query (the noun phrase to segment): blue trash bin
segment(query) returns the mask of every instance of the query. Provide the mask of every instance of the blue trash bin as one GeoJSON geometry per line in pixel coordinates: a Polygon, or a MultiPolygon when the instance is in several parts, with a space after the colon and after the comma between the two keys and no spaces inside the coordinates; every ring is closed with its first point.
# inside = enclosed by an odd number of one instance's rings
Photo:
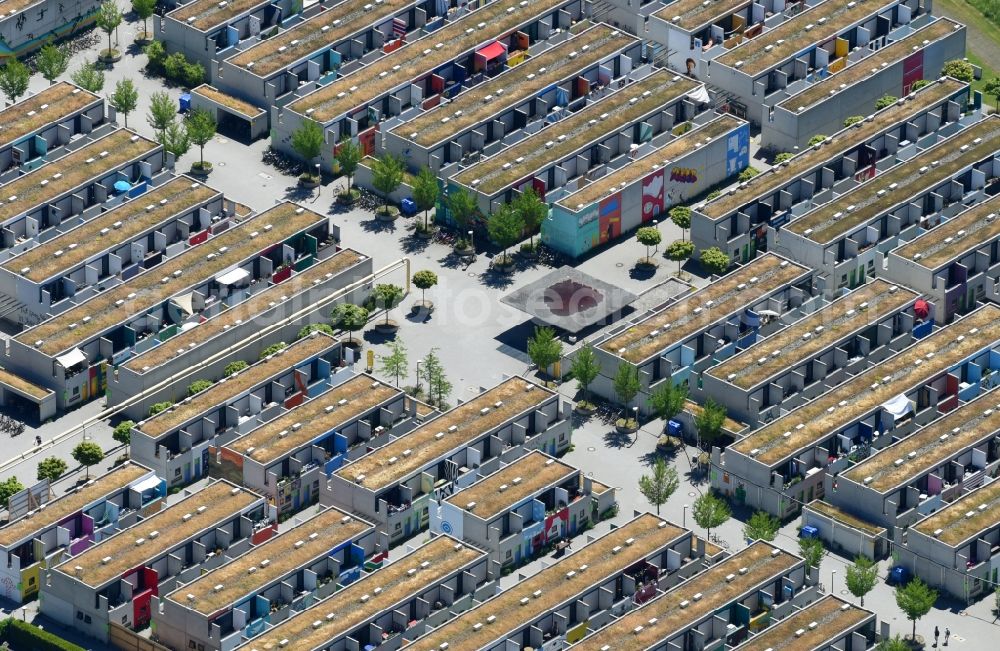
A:
{"type": "Polygon", "coordinates": [[[191,109],[191,97],[190,93],[182,93],[179,98],[179,112],[184,113],[191,109]]]}
{"type": "Polygon", "coordinates": [[[800,533],[801,538],[819,538],[819,530],[816,526],[806,525],[801,528],[800,533]]]}
{"type": "Polygon", "coordinates": [[[401,211],[404,215],[411,216],[417,214],[417,206],[415,202],[412,198],[406,197],[401,202],[401,211]]]}
{"type": "Polygon", "coordinates": [[[676,420],[672,419],[668,421],[667,428],[668,435],[676,437],[681,438],[683,434],[683,427],[682,423],[676,420]]]}

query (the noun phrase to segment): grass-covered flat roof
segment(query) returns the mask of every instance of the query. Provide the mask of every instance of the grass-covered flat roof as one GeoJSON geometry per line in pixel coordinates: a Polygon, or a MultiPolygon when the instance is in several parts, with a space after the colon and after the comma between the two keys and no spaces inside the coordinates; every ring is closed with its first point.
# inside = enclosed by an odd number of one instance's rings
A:
{"type": "Polygon", "coordinates": [[[282,203],[213,237],[204,245],[197,245],[170,259],[41,323],[19,334],[16,339],[24,345],[34,347],[48,355],[53,356],[86,342],[131,317],[155,308],[174,295],[189,291],[192,286],[205,281],[273,245],[280,244],[292,236],[326,221],[324,216],[291,203],[282,203]],[[209,258],[210,251],[218,253],[209,258]]]}
{"type": "Polygon", "coordinates": [[[226,446],[226,447],[265,465],[280,459],[340,425],[352,422],[371,410],[400,395],[400,391],[368,375],[358,375],[249,432],[226,446]]]}
{"type": "MultiPolygon", "coordinates": [[[[850,87],[876,74],[885,65],[893,64],[913,54],[914,48],[923,48],[926,43],[937,41],[964,26],[943,17],[913,32],[838,72],[811,85],[805,90],[782,101],[777,105],[795,113],[799,113],[821,102],[834,101],[833,96],[845,88],[850,87]]],[[[862,108],[863,114],[867,112],[862,108]]]]}
{"type": "Polygon", "coordinates": [[[351,584],[309,608],[268,629],[260,636],[252,639],[240,648],[252,651],[275,651],[280,648],[283,640],[288,640],[283,648],[308,650],[322,648],[350,633],[360,625],[434,587],[469,565],[482,558],[483,554],[447,536],[438,536],[408,554],[351,584]]]}
{"type": "Polygon", "coordinates": [[[886,532],[885,528],[867,522],[823,500],[814,500],[803,507],[819,514],[830,518],[845,526],[862,531],[872,536],[884,536],[886,532]]]}
{"type": "Polygon", "coordinates": [[[413,642],[413,649],[440,649],[445,642],[452,651],[481,649],[527,626],[543,614],[571,601],[594,586],[601,584],[679,539],[686,531],[646,512],[623,526],[613,530],[485,602],[467,611],[413,642]],[[492,624],[486,624],[489,617],[494,617],[492,624]]]}
{"type": "Polygon", "coordinates": [[[220,104],[246,117],[253,118],[264,113],[264,110],[245,101],[223,92],[214,87],[207,84],[203,84],[190,91],[193,93],[204,97],[220,104]]]}
{"type": "Polygon", "coordinates": [[[757,75],[801,53],[811,46],[819,46],[878,12],[886,10],[897,4],[900,0],[853,0],[849,2],[822,2],[716,58],[715,63],[738,70],[749,75],[757,75]]]}
{"type": "Polygon", "coordinates": [[[41,400],[53,392],[49,389],[35,384],[8,370],[0,368],[0,383],[13,387],[24,393],[37,399],[41,400]]]}
{"type": "Polygon", "coordinates": [[[633,37],[601,23],[512,68],[460,94],[446,104],[437,107],[393,129],[398,136],[406,137],[422,147],[429,147],[462,133],[466,129],[483,123],[493,116],[527,101],[543,90],[566,79],[572,80],[574,76],[630,45],[639,42],[633,37]]]}
{"type": "Polygon", "coordinates": [[[100,215],[5,262],[3,268],[37,283],[43,282],[61,272],[73,269],[100,252],[116,248],[173,217],[185,214],[215,198],[221,197],[221,192],[187,177],[180,176],[100,215]]]}
{"type": "Polygon", "coordinates": [[[549,165],[564,159],[596,140],[608,137],[648,115],[666,109],[671,103],[697,87],[699,83],[660,70],[611,94],[482,161],[465,169],[452,178],[455,182],[487,195],[492,195],[505,189],[520,179],[527,178],[549,165]]]}
{"type": "Polygon", "coordinates": [[[25,9],[39,3],[42,0],[0,0],[0,16],[5,16],[20,12],[25,9]]]}
{"type": "Polygon", "coordinates": [[[107,496],[118,492],[139,478],[152,471],[131,461],[127,461],[108,472],[89,481],[77,490],[46,503],[44,509],[39,509],[5,526],[0,529],[0,547],[7,549],[22,542],[27,538],[57,524],[66,518],[78,512],[87,506],[107,496]]]}
{"type": "Polygon", "coordinates": [[[883,494],[913,481],[976,444],[991,437],[1000,430],[1000,390],[993,390],[978,397],[918,430],[909,436],[882,450],[843,473],[843,477],[883,494]]]}
{"type": "Polygon", "coordinates": [[[913,529],[927,536],[933,537],[950,546],[955,547],[991,528],[995,527],[1000,520],[1000,481],[993,482],[966,495],[912,526],[913,529]]]}
{"type": "Polygon", "coordinates": [[[938,226],[924,233],[893,251],[896,255],[916,263],[929,270],[935,271],[968,252],[988,245],[1000,236],[1000,195],[996,195],[962,212],[938,226]]]}
{"type": "Polygon", "coordinates": [[[446,501],[465,510],[468,504],[474,503],[473,515],[487,521],[548,487],[558,484],[578,474],[578,470],[548,456],[541,452],[534,450],[508,465],[449,497],[446,501]]]}
{"type": "Polygon", "coordinates": [[[633,325],[599,345],[602,350],[633,363],[640,363],[666,349],[669,345],[681,342],[719,320],[768,296],[809,273],[809,269],[771,254],[765,254],[710,284],[705,288],[670,305],[659,312],[633,325]]]}
{"type": "Polygon", "coordinates": [[[373,525],[337,509],[330,508],[264,543],[252,547],[250,551],[230,562],[201,575],[168,595],[167,599],[205,615],[210,615],[281,580],[307,564],[329,554],[330,550],[356,539],[365,532],[373,530],[373,525]],[[194,595],[193,601],[187,595],[194,595]]]}
{"type": "MultiPolygon", "coordinates": [[[[98,96],[67,82],[59,82],[1,111],[0,112],[0,148],[14,143],[49,124],[60,122],[88,105],[101,100],[98,96]]],[[[0,4],[0,12],[4,6],[0,4]]]]}
{"type": "Polygon", "coordinates": [[[263,77],[275,73],[292,64],[364,31],[367,27],[389,20],[399,12],[414,4],[413,0],[384,0],[379,3],[355,2],[338,4],[274,36],[260,42],[226,60],[230,63],[241,68],[246,68],[248,63],[254,63],[250,69],[255,76],[263,77]]]}
{"type": "Polygon", "coordinates": [[[235,374],[216,383],[211,387],[180,403],[140,423],[139,429],[147,436],[158,438],[183,426],[194,417],[201,415],[258,386],[263,382],[282,374],[290,369],[310,360],[335,345],[336,340],[322,333],[317,332],[290,345],[278,353],[262,360],[235,374]]]}
{"type": "Polygon", "coordinates": [[[0,186],[0,223],[44,204],[78,188],[83,184],[111,173],[126,164],[144,156],[159,148],[158,144],[125,129],[119,129],[53,161],[0,186]]]}
{"type": "Polygon", "coordinates": [[[1000,339],[1000,307],[989,304],[923,338],[894,356],[840,384],[806,404],[771,422],[732,445],[729,449],[754,458],[761,463],[774,467],[803,449],[816,444],[859,419],[890,399],[937,376],[949,368],[1000,339]]]}
{"type": "Polygon", "coordinates": [[[966,128],[905,162],[899,164],[817,208],[792,221],[785,228],[820,244],[826,244],[870,222],[916,195],[934,188],[967,167],[997,154],[996,142],[1000,137],[1000,116],[992,115],[966,128]]]}
{"type": "Polygon", "coordinates": [[[808,148],[788,161],[787,165],[777,167],[770,171],[758,175],[737,189],[731,190],[703,206],[699,212],[712,219],[718,219],[728,215],[758,197],[773,193],[791,182],[794,178],[826,163],[838,152],[845,152],[871,139],[893,125],[904,122],[912,116],[923,112],[939,104],[963,90],[967,86],[956,80],[948,78],[931,84],[908,96],[902,104],[894,104],[874,114],[873,119],[857,123],[830,136],[831,142],[808,148]]]}
{"type": "Polygon", "coordinates": [[[176,358],[182,349],[188,352],[241,321],[245,322],[263,313],[282,300],[282,296],[290,298],[310,288],[317,280],[321,281],[361,261],[361,255],[351,249],[345,249],[326,259],[316,263],[304,271],[297,273],[290,279],[257,292],[249,299],[234,305],[188,330],[179,333],[165,342],[127,360],[123,366],[137,373],[144,373],[156,368],[176,358]]]}
{"type": "Polygon", "coordinates": [[[323,124],[335,119],[353,109],[376,101],[395,88],[413,81],[454,60],[464,53],[486,44],[492,39],[501,38],[521,26],[560,7],[567,0],[534,0],[522,6],[523,0],[495,0],[433,32],[402,47],[345,76],[290,103],[287,108],[296,113],[307,115],[323,124]]]}
{"type": "Polygon", "coordinates": [[[812,651],[823,648],[847,634],[854,631],[869,619],[874,619],[874,613],[856,606],[831,595],[828,595],[779,621],[737,647],[733,651],[760,651],[768,648],[774,651],[812,651]]]}
{"type": "Polygon", "coordinates": [[[538,407],[557,394],[521,377],[513,377],[474,398],[423,424],[419,427],[338,470],[337,475],[373,491],[377,491],[405,478],[447,453],[468,444],[499,426],[538,407]]]}
{"type": "Polygon", "coordinates": [[[237,516],[262,498],[258,495],[224,480],[219,480],[188,497],[93,546],[54,568],[94,588],[99,588],[144,563],[150,562],[172,551],[195,536],[237,516]]]}
{"type": "Polygon", "coordinates": [[[882,280],[876,280],[831,303],[738,354],[709,369],[708,374],[745,390],[749,389],[785,370],[807,361],[849,335],[860,331],[879,321],[884,316],[895,312],[918,297],[916,293],[904,288],[893,286],[882,280]]]}
{"type": "Polygon", "coordinates": [[[228,0],[220,2],[220,0],[193,0],[168,13],[168,17],[192,26],[201,31],[206,31],[216,26],[221,25],[238,16],[259,7],[266,7],[271,0],[228,0]]]}
{"type": "Polygon", "coordinates": [[[607,196],[621,187],[630,185],[648,175],[653,167],[666,167],[677,162],[688,154],[727,134],[741,125],[742,121],[730,115],[723,115],[678,137],[674,138],[661,147],[586,185],[577,191],[562,198],[556,203],[570,210],[579,210],[607,196]]]}
{"type": "Polygon", "coordinates": [[[804,561],[761,540],[746,549],[698,574],[657,598],[629,612],[582,641],[577,647],[591,649],[607,649],[611,651],[644,651],[694,625],[757,589],[764,583],[778,579],[804,561]]]}
{"type": "Polygon", "coordinates": [[[703,26],[724,18],[750,5],[752,0],[678,0],[655,12],[655,16],[684,30],[693,31],[703,26]]]}

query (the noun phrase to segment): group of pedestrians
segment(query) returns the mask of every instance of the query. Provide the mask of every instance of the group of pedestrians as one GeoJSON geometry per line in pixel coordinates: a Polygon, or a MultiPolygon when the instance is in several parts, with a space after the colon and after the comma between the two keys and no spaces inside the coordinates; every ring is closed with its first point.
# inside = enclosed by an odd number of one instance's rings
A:
{"type": "MultiPolygon", "coordinates": [[[[944,631],[944,639],[943,646],[948,646],[950,635],[950,630],[947,626],[944,631]]],[[[938,647],[938,643],[940,634],[939,630],[937,626],[935,626],[934,631],[934,648],[938,647]]]]}

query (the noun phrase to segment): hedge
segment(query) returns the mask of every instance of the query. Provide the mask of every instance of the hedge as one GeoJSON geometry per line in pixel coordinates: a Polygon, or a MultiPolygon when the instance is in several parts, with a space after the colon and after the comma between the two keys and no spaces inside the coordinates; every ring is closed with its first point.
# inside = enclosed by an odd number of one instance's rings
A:
{"type": "Polygon", "coordinates": [[[65,640],[32,624],[10,617],[0,622],[0,643],[5,642],[13,649],[22,649],[36,651],[85,651],[82,647],[65,640]]]}

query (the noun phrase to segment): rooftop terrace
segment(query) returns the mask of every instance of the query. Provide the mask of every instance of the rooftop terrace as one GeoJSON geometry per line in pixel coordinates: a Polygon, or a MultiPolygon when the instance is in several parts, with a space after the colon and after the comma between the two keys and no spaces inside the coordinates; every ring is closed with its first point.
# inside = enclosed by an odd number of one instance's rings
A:
{"type": "Polygon", "coordinates": [[[207,84],[203,84],[190,91],[193,93],[199,95],[216,102],[246,117],[253,118],[264,113],[264,110],[245,101],[223,92],[212,86],[207,84]]]}
{"type": "Polygon", "coordinates": [[[815,500],[805,505],[805,509],[814,511],[852,529],[856,529],[872,536],[885,536],[887,532],[885,528],[870,523],[847,512],[823,500],[815,500]]]}
{"type": "Polygon", "coordinates": [[[383,0],[383,2],[370,4],[354,3],[350,5],[338,4],[270,38],[262,41],[226,60],[233,65],[250,70],[255,76],[264,77],[281,71],[286,67],[327,47],[345,40],[371,26],[390,19],[397,13],[414,4],[414,0],[383,0]]]}
{"type": "Polygon", "coordinates": [[[57,524],[67,517],[76,513],[90,504],[110,494],[118,491],[137,479],[152,471],[133,462],[129,461],[114,468],[110,471],[89,481],[77,490],[46,503],[44,509],[38,509],[0,529],[0,547],[9,548],[22,542],[28,537],[57,524]]]}
{"type": "Polygon", "coordinates": [[[934,538],[951,547],[956,547],[990,528],[995,527],[1000,521],[1000,480],[992,482],[966,495],[912,526],[910,529],[934,538]]]}
{"type": "Polygon", "coordinates": [[[35,384],[6,369],[0,368],[0,382],[17,389],[22,392],[39,400],[41,400],[53,392],[49,389],[35,384]]]}
{"type": "Polygon", "coordinates": [[[447,103],[424,113],[392,130],[399,136],[409,135],[409,139],[423,147],[430,147],[481,123],[505,109],[519,105],[551,86],[565,79],[572,79],[581,71],[596,64],[638,40],[601,23],[562,43],[462,93],[447,103]],[[575,57],[568,56],[572,52],[578,53],[575,57]]]}
{"type": "Polygon", "coordinates": [[[907,437],[880,451],[842,474],[844,478],[883,494],[904,484],[912,481],[970,447],[1000,431],[1000,408],[996,407],[1000,399],[1000,390],[992,390],[950,412],[907,437]]]}
{"type": "Polygon", "coordinates": [[[620,651],[645,651],[717,611],[730,605],[736,600],[773,578],[784,574],[803,561],[761,540],[746,549],[698,574],[662,595],[614,621],[580,643],[580,648],[620,651]],[[726,580],[731,575],[735,578],[726,580]]]}
{"type": "Polygon", "coordinates": [[[602,583],[680,538],[687,531],[645,512],[627,524],[608,533],[477,606],[466,611],[413,643],[416,649],[439,649],[444,642],[453,651],[462,651],[480,649],[521,629],[555,608],[570,601],[593,587],[602,583]],[[495,620],[493,625],[476,627],[477,623],[486,623],[491,616],[495,620]]]}
{"type": "Polygon", "coordinates": [[[653,15],[686,31],[692,31],[726,17],[750,5],[752,0],[678,0],[657,11],[653,15]]]}
{"type": "Polygon", "coordinates": [[[883,280],[876,280],[863,286],[736,355],[709,369],[708,374],[746,390],[754,387],[784,370],[790,369],[803,362],[807,361],[849,335],[862,330],[889,314],[896,312],[919,296],[906,288],[892,286],[883,280]]]}
{"type": "Polygon", "coordinates": [[[905,162],[895,166],[823,205],[790,222],[785,228],[821,244],[825,244],[869,222],[916,195],[930,190],[967,167],[996,154],[996,142],[1000,135],[1000,116],[992,115],[972,125],[905,162]]]}
{"type": "MultiPolygon", "coordinates": [[[[34,95],[0,111],[0,148],[14,143],[49,124],[58,122],[94,102],[101,100],[98,96],[67,82],[59,82],[40,91],[34,95]]],[[[0,11],[6,8],[7,2],[0,4],[0,11]]]]}
{"type": "Polygon", "coordinates": [[[834,596],[828,595],[774,624],[767,629],[737,647],[733,651],[758,651],[762,649],[771,649],[771,651],[811,651],[827,647],[829,643],[860,626],[867,618],[874,618],[874,613],[855,606],[834,596]]]}
{"type": "Polygon", "coordinates": [[[268,5],[268,0],[230,0],[223,2],[216,0],[194,0],[168,13],[167,16],[181,22],[188,24],[201,31],[206,31],[216,26],[221,25],[255,8],[268,5]]]}
{"type": "Polygon", "coordinates": [[[850,2],[822,2],[716,58],[715,62],[720,65],[737,69],[745,74],[753,76],[766,71],[772,67],[801,54],[812,46],[827,42],[866,18],[897,4],[899,0],[858,0],[850,2]]]}
{"type": "Polygon", "coordinates": [[[400,395],[400,391],[367,375],[358,375],[249,432],[225,446],[257,462],[265,465],[278,460],[341,425],[356,420],[369,411],[400,395]]]}
{"type": "Polygon", "coordinates": [[[99,588],[139,566],[170,552],[199,533],[213,528],[223,521],[234,517],[262,498],[256,494],[223,480],[210,484],[196,493],[100,542],[78,555],[59,565],[55,569],[93,588],[99,588]]]}
{"type": "Polygon", "coordinates": [[[8,220],[36,207],[41,206],[81,186],[84,182],[105,176],[124,165],[157,149],[161,146],[126,129],[119,129],[54,161],[37,168],[1,186],[0,193],[4,198],[0,206],[0,222],[8,220]]]}
{"type": "Polygon", "coordinates": [[[561,6],[567,0],[534,0],[525,6],[521,6],[521,0],[496,0],[427,35],[412,42],[333,82],[290,103],[287,107],[291,111],[305,115],[325,124],[355,108],[375,101],[394,89],[453,61],[463,53],[478,47],[492,38],[500,38],[524,24],[561,6]]]}
{"type": "Polygon", "coordinates": [[[697,87],[699,83],[658,70],[645,78],[607,96],[488,158],[463,170],[453,177],[454,181],[488,195],[502,191],[518,180],[529,176],[546,166],[566,158],[596,139],[607,137],[647,115],[663,110],[672,102],[697,87]]]}
{"type": "Polygon", "coordinates": [[[62,271],[71,270],[102,251],[115,249],[128,243],[134,238],[172,217],[185,213],[221,195],[219,191],[199,183],[188,177],[180,176],[106,212],[5,262],[3,268],[37,283],[44,282],[62,271]]]}
{"type": "Polygon", "coordinates": [[[156,439],[181,427],[192,419],[215,408],[300,364],[307,361],[320,354],[335,344],[336,340],[322,333],[315,333],[311,336],[297,341],[273,356],[260,361],[237,373],[214,384],[209,388],[182,402],[140,423],[138,428],[146,435],[156,439]]]}
{"type": "Polygon", "coordinates": [[[465,510],[470,502],[475,504],[473,515],[487,521],[505,512],[513,506],[549,487],[566,480],[579,473],[577,469],[554,459],[538,451],[534,450],[496,472],[459,491],[445,500],[449,503],[465,510]]]}
{"type": "Polygon", "coordinates": [[[672,140],[663,146],[638,159],[631,161],[622,167],[588,184],[575,192],[560,199],[557,203],[570,210],[579,210],[607,196],[618,189],[632,184],[648,175],[653,167],[665,167],[676,162],[684,156],[737,128],[743,122],[729,115],[723,115],[672,140]]]}
{"type": "Polygon", "coordinates": [[[291,203],[282,203],[213,237],[205,246],[194,246],[154,267],[19,334],[15,339],[27,346],[33,346],[45,354],[52,356],[84,343],[129,318],[152,310],[171,297],[189,290],[191,286],[203,282],[260,252],[263,248],[281,243],[295,234],[325,222],[325,217],[291,203]],[[255,246],[249,241],[262,233],[255,246]],[[208,252],[218,253],[209,259],[208,252]]]}
{"type": "Polygon", "coordinates": [[[123,366],[137,373],[144,373],[175,359],[181,349],[188,350],[204,343],[240,321],[246,321],[270,309],[284,297],[292,297],[312,287],[316,281],[331,277],[361,261],[363,256],[352,250],[344,249],[330,257],[315,263],[304,271],[297,273],[290,279],[257,292],[247,300],[236,304],[203,322],[196,327],[179,333],[162,344],[127,360],[123,366]]]}
{"type": "Polygon", "coordinates": [[[1000,211],[1000,195],[996,195],[976,204],[940,225],[922,234],[893,251],[896,255],[916,263],[928,270],[934,271],[951,262],[968,251],[983,247],[1000,237],[1000,222],[997,218],[1000,211]]]}
{"type": "Polygon", "coordinates": [[[773,421],[734,444],[729,449],[754,458],[759,462],[773,467],[802,449],[815,444],[867,414],[890,399],[937,376],[966,358],[1000,340],[1000,307],[988,304],[924,338],[883,362],[836,386],[808,403],[773,421]]]}
{"type": "Polygon", "coordinates": [[[705,288],[672,304],[659,312],[633,325],[599,345],[599,348],[633,363],[639,363],[659,353],[671,345],[679,343],[728,315],[772,294],[792,282],[810,273],[807,268],[766,253],[712,283],[705,288]]]}
{"type": "Polygon", "coordinates": [[[0,0],[0,17],[7,16],[17,13],[40,2],[42,0],[0,0]]]}
{"type": "Polygon", "coordinates": [[[325,556],[340,545],[354,540],[362,534],[373,529],[372,525],[336,509],[330,508],[262,544],[254,546],[246,553],[227,563],[200,576],[167,595],[167,599],[205,615],[211,615],[305,567],[310,561],[325,556]]]}
{"type": "Polygon", "coordinates": [[[478,559],[482,558],[483,554],[447,536],[438,536],[406,555],[344,588],[322,601],[267,630],[260,636],[249,641],[241,648],[256,651],[273,651],[282,647],[282,641],[287,640],[285,648],[304,649],[320,648],[348,634],[360,625],[399,604],[434,587],[447,578],[478,559]],[[362,602],[363,595],[369,598],[362,602]]]}
{"type": "Polygon", "coordinates": [[[746,184],[725,193],[718,198],[706,204],[698,211],[711,219],[719,219],[733,212],[757,197],[774,192],[791,182],[795,176],[822,165],[834,157],[834,152],[846,151],[878,135],[891,126],[904,122],[911,116],[934,107],[962,90],[967,85],[950,78],[933,83],[907,96],[902,104],[896,103],[874,114],[873,119],[860,122],[833,135],[821,145],[808,148],[788,161],[786,165],[778,166],[767,172],[757,175],[746,184]]]}
{"type": "Polygon", "coordinates": [[[962,29],[962,25],[943,17],[915,31],[836,73],[813,84],[805,90],[782,101],[777,105],[798,114],[820,102],[829,101],[840,91],[874,75],[884,65],[889,65],[902,60],[927,44],[938,40],[957,30],[962,29]]]}
{"type": "Polygon", "coordinates": [[[400,481],[451,451],[466,445],[503,424],[536,408],[557,394],[518,376],[505,381],[474,398],[423,424],[409,433],[396,439],[338,470],[337,475],[373,491],[387,487],[395,481],[400,481]]]}

